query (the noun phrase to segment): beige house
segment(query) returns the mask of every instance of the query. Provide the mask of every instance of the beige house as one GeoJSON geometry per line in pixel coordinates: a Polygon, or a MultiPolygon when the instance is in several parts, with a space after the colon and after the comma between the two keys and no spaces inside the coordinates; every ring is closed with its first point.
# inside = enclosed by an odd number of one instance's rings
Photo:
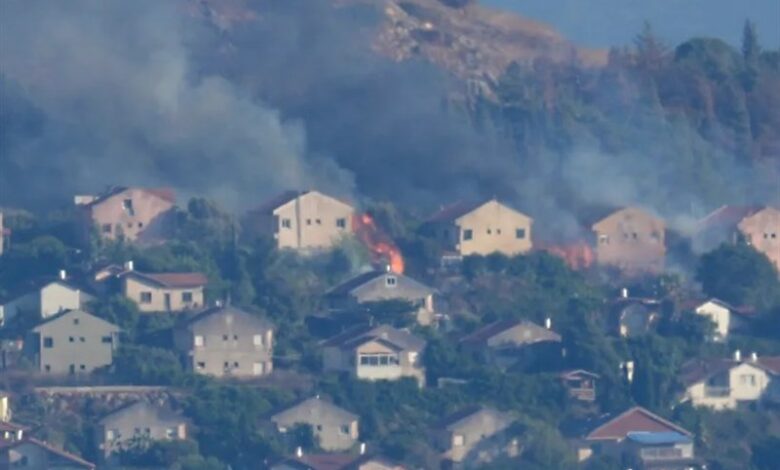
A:
{"type": "Polygon", "coordinates": [[[753,355],[745,361],[737,350],[733,359],[694,359],[684,364],[680,373],[680,381],[685,389],[682,402],[690,401],[693,406],[711,408],[716,410],[735,409],[741,403],[761,401],[776,401],[780,396],[780,357],[760,357],[753,355]]]}
{"type": "Polygon", "coordinates": [[[694,239],[694,247],[701,251],[710,251],[722,243],[734,243],[742,240],[769,258],[779,272],[780,270],[780,212],[777,208],[766,206],[722,206],[700,221],[698,229],[694,239]]]}
{"type": "Polygon", "coordinates": [[[107,458],[112,454],[127,448],[133,444],[135,440],[142,438],[153,441],[176,440],[183,440],[187,438],[188,421],[178,413],[167,407],[149,403],[145,401],[136,401],[120,407],[103,416],[98,422],[94,430],[94,439],[95,447],[100,450],[103,458],[107,458]]]}
{"type": "Polygon", "coordinates": [[[180,312],[204,307],[204,290],[209,280],[201,273],[144,273],[132,270],[121,274],[123,295],[137,304],[141,312],[180,312]]]}
{"type": "Polygon", "coordinates": [[[270,374],[273,370],[273,359],[274,335],[273,325],[264,318],[231,306],[219,306],[202,311],[182,321],[174,330],[174,346],[182,355],[186,369],[193,372],[218,377],[254,378],[270,374]]]}
{"type": "Polygon", "coordinates": [[[511,256],[529,251],[532,247],[531,233],[532,219],[526,215],[494,199],[474,203],[457,203],[443,208],[429,219],[423,229],[442,243],[447,251],[454,252],[461,256],[474,255],[485,255],[498,252],[511,256]]]}
{"type": "Polygon", "coordinates": [[[331,310],[354,310],[362,304],[391,300],[401,300],[409,302],[418,323],[422,325],[430,325],[435,319],[434,296],[435,292],[433,288],[427,286],[407,276],[390,272],[376,271],[371,271],[352,278],[328,291],[326,297],[328,305],[331,310]]]}
{"type": "Polygon", "coordinates": [[[19,292],[10,295],[8,299],[0,303],[0,328],[15,319],[29,316],[31,320],[38,321],[42,320],[66,310],[85,308],[90,301],[94,300],[94,296],[86,292],[84,288],[69,277],[66,271],[61,270],[57,278],[45,278],[35,282],[31,285],[24,288],[19,292]]]}
{"type": "Polygon", "coordinates": [[[663,269],[666,250],[665,245],[665,224],[663,220],[641,209],[634,207],[626,207],[613,212],[592,225],[592,230],[595,236],[596,251],[596,260],[599,264],[618,268],[629,274],[641,272],[659,272],[663,269]]]}
{"type": "Polygon", "coordinates": [[[271,417],[271,421],[275,424],[279,432],[286,433],[299,423],[311,426],[312,432],[318,440],[319,447],[327,451],[341,451],[351,449],[358,441],[358,416],[321,398],[317,395],[294,404],[276,413],[271,417]]]}
{"type": "Polygon", "coordinates": [[[98,196],[88,195],[81,195],[74,198],[75,205],[81,210],[83,235],[87,241],[95,229],[101,238],[111,240],[122,239],[128,241],[150,242],[165,239],[171,228],[171,219],[176,197],[171,189],[161,188],[116,187],[98,196]]]}
{"type": "Polygon", "coordinates": [[[453,414],[447,417],[436,426],[435,433],[437,443],[442,452],[441,456],[444,460],[457,463],[466,468],[473,468],[486,463],[501,455],[516,456],[519,450],[517,440],[507,436],[505,432],[515,420],[511,413],[503,412],[488,407],[471,407],[453,414]]]}
{"type": "Polygon", "coordinates": [[[397,380],[404,377],[415,378],[422,387],[425,379],[425,372],[422,363],[422,355],[426,342],[406,330],[398,329],[386,325],[374,326],[358,326],[327,340],[323,344],[323,362],[325,371],[339,371],[346,372],[361,380],[397,380]]]}
{"type": "Polygon", "coordinates": [[[316,191],[288,191],[267,202],[260,207],[248,213],[245,219],[245,227],[248,233],[254,236],[265,235],[273,237],[279,249],[291,249],[303,252],[309,252],[331,248],[344,238],[352,235],[354,210],[352,206],[340,200],[316,191]]]}

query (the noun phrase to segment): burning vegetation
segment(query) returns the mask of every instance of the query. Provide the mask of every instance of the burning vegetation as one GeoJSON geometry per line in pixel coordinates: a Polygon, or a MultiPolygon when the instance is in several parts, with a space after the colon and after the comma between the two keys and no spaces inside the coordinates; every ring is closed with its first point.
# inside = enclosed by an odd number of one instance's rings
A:
{"type": "Polygon", "coordinates": [[[563,245],[547,245],[540,248],[540,249],[563,259],[570,268],[576,270],[586,269],[590,267],[596,259],[592,249],[586,241],[579,241],[563,245]]]}
{"type": "Polygon", "coordinates": [[[388,266],[390,271],[397,274],[402,274],[404,271],[404,260],[400,250],[395,244],[392,239],[378,228],[373,218],[367,213],[354,215],[353,229],[358,239],[367,247],[371,254],[373,264],[388,266]]]}

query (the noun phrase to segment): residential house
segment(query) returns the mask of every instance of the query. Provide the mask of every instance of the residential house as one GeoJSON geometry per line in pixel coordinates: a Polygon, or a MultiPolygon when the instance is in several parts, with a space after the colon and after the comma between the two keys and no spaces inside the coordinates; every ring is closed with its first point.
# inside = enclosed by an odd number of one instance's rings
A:
{"type": "Polygon", "coordinates": [[[317,395],[298,402],[276,413],[271,417],[271,421],[275,423],[278,431],[284,433],[291,429],[298,424],[305,424],[310,426],[319,443],[319,447],[327,451],[337,451],[350,449],[357,443],[358,435],[358,416],[321,398],[317,395]]]}
{"type": "Polygon", "coordinates": [[[33,358],[40,371],[53,374],[87,374],[98,368],[110,365],[113,359],[113,354],[118,342],[119,327],[102,319],[81,310],[69,310],[49,317],[32,329],[28,339],[25,343],[26,353],[33,358]]]}
{"type": "Polygon", "coordinates": [[[581,369],[565,371],[560,374],[560,378],[570,397],[576,400],[586,402],[593,402],[596,398],[596,382],[601,377],[597,374],[581,369]]]}
{"type": "Polygon", "coordinates": [[[661,417],[641,407],[634,407],[616,416],[606,416],[599,419],[579,443],[578,456],[581,461],[593,455],[609,455],[619,460],[623,467],[641,470],[650,469],[686,470],[698,467],[698,462],[695,458],[692,434],[688,431],[661,417]]]}
{"type": "Polygon", "coordinates": [[[135,302],[141,312],[179,312],[198,309],[205,307],[204,291],[209,279],[203,274],[195,272],[175,273],[144,273],[134,270],[130,270],[121,274],[122,286],[122,291],[125,297],[135,302]]]}
{"type": "Polygon", "coordinates": [[[624,288],[622,296],[611,303],[609,315],[610,330],[616,334],[623,337],[635,337],[643,335],[651,331],[657,323],[661,315],[661,302],[656,299],[633,297],[629,297],[627,292],[624,288]]]}
{"type": "Polygon", "coordinates": [[[591,227],[595,237],[595,244],[596,260],[598,264],[615,267],[629,274],[645,272],[659,272],[663,270],[666,250],[665,245],[665,224],[663,220],[641,209],[634,207],[627,207],[615,211],[595,222],[591,227]]]}
{"type": "Polygon", "coordinates": [[[172,440],[183,440],[187,438],[188,421],[179,414],[168,407],[149,403],[145,401],[136,401],[125,405],[110,412],[99,420],[94,431],[94,441],[96,447],[104,458],[108,458],[112,454],[130,447],[140,439],[153,441],[172,440]]]}
{"type": "Polygon", "coordinates": [[[323,342],[323,362],[325,371],[339,371],[346,372],[361,380],[395,380],[405,377],[415,378],[421,386],[424,385],[425,374],[422,357],[426,342],[408,331],[386,325],[372,326],[356,326],[323,342]]]}
{"type": "Polygon", "coordinates": [[[441,457],[446,461],[450,461],[466,468],[474,468],[480,464],[484,464],[502,455],[516,456],[519,452],[517,440],[506,432],[515,419],[511,413],[503,412],[492,408],[475,406],[465,409],[448,416],[437,425],[434,432],[438,447],[442,452],[441,457]]]}
{"type": "Polygon", "coordinates": [[[485,255],[493,253],[501,253],[509,256],[527,252],[532,249],[531,231],[533,220],[528,216],[494,199],[472,203],[456,203],[443,208],[427,220],[423,230],[432,235],[443,244],[448,252],[454,252],[461,256],[474,255],[485,255]]]}
{"type": "Polygon", "coordinates": [[[735,352],[735,358],[695,358],[683,364],[679,376],[679,381],[685,389],[681,402],[690,401],[693,406],[707,407],[718,410],[737,408],[740,403],[763,401],[780,401],[780,356],[768,357],[759,357],[753,354],[748,360],[743,360],[740,352],[735,352]]]}
{"type": "Polygon", "coordinates": [[[405,470],[406,467],[379,456],[364,454],[308,454],[304,455],[300,448],[296,456],[283,459],[269,466],[271,470],[405,470]]]}
{"type": "Polygon", "coordinates": [[[329,307],[333,310],[352,310],[362,304],[390,300],[401,300],[409,302],[413,309],[418,323],[422,325],[429,325],[435,320],[434,298],[435,290],[407,276],[390,272],[372,271],[357,276],[337,286],[329,291],[326,296],[329,307]]]}
{"type": "Polygon", "coordinates": [[[94,296],[89,291],[88,287],[70,277],[65,270],[60,270],[58,277],[46,277],[38,280],[29,285],[22,286],[18,291],[10,294],[7,299],[0,306],[0,327],[9,324],[16,318],[24,318],[32,322],[36,322],[66,310],[73,309],[84,309],[90,301],[94,300],[94,296]]]}
{"type": "Polygon", "coordinates": [[[682,305],[682,310],[709,319],[713,324],[714,328],[712,337],[707,339],[718,342],[725,341],[732,332],[742,330],[746,328],[749,321],[749,315],[746,315],[745,309],[732,306],[725,302],[715,298],[711,298],[704,300],[694,300],[687,302],[682,305]]]}
{"type": "Polygon", "coordinates": [[[710,251],[722,243],[745,242],[769,258],[780,273],[780,210],[774,207],[766,206],[722,206],[700,221],[693,240],[695,248],[700,251],[710,251]]]}
{"type": "Polygon", "coordinates": [[[94,470],[96,466],[78,456],[52,446],[44,442],[31,438],[25,438],[21,440],[0,444],[0,469],[48,470],[94,470]]]}
{"type": "Polygon", "coordinates": [[[267,235],[273,237],[279,249],[291,249],[303,252],[309,252],[331,248],[343,239],[353,234],[353,218],[355,210],[350,204],[314,190],[307,191],[288,191],[268,201],[255,210],[249,212],[245,219],[245,230],[252,235],[267,235]]]}
{"type": "Polygon", "coordinates": [[[5,444],[22,440],[24,438],[27,428],[18,424],[13,423],[9,421],[0,421],[0,449],[5,444]]]}
{"type": "Polygon", "coordinates": [[[273,369],[273,356],[274,332],[272,324],[266,319],[231,306],[217,306],[198,313],[182,321],[176,328],[174,334],[175,347],[184,357],[185,368],[194,372],[219,377],[230,377],[249,378],[270,374],[273,369]]]}
{"type": "Polygon", "coordinates": [[[154,242],[164,240],[169,235],[172,228],[175,194],[170,188],[115,187],[99,195],[82,195],[74,197],[74,202],[80,211],[82,235],[86,243],[95,231],[100,238],[111,240],[123,240],[133,242],[154,242]]]}
{"type": "MultiPolygon", "coordinates": [[[[483,354],[486,360],[502,368],[517,366],[528,367],[543,362],[545,366],[555,366],[561,359],[561,336],[548,328],[543,327],[526,320],[501,320],[489,324],[467,335],[460,340],[460,345],[464,350],[476,352],[483,354]]],[[[547,324],[551,327],[551,323],[547,320],[547,324]]]]}

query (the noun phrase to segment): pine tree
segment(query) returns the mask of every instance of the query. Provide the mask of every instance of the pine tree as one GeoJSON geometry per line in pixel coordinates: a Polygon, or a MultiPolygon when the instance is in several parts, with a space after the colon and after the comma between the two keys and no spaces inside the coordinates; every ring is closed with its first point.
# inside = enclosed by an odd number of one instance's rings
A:
{"type": "Polygon", "coordinates": [[[758,64],[760,52],[760,48],[758,41],[755,25],[750,20],[746,20],[743,29],[742,48],[742,52],[744,60],[744,69],[741,78],[743,88],[747,91],[751,91],[754,87],[758,77],[758,64]]]}

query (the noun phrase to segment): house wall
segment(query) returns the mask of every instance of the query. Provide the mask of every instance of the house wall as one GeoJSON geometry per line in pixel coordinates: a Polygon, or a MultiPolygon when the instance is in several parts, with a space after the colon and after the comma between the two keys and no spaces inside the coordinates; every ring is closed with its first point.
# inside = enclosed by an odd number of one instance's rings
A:
{"type": "Polygon", "coordinates": [[[449,439],[448,445],[444,457],[455,462],[462,462],[467,459],[471,460],[470,453],[474,452],[488,439],[505,430],[509,425],[511,421],[504,416],[498,416],[491,413],[481,413],[458,425],[457,428],[445,432],[444,436],[449,439]],[[462,445],[455,445],[459,439],[462,439],[462,445]]]}
{"type": "Polygon", "coordinates": [[[738,229],[743,235],[746,241],[758,251],[766,255],[774,265],[776,269],[780,272],[780,210],[768,207],[742,220],[738,225],[738,229]]]}
{"type": "Polygon", "coordinates": [[[40,291],[34,291],[11,301],[0,307],[0,326],[4,325],[8,323],[18,316],[27,314],[32,315],[40,315],[40,291]]]}
{"type": "Polygon", "coordinates": [[[327,249],[332,247],[343,238],[352,234],[352,228],[354,209],[348,205],[328,196],[315,192],[309,192],[279,207],[273,212],[275,216],[274,233],[278,248],[286,248],[298,250],[327,249]],[[339,227],[337,223],[338,219],[343,219],[345,227],[339,227]],[[289,221],[289,227],[284,226],[284,220],[289,221]]]}
{"type": "Polygon", "coordinates": [[[272,330],[251,329],[242,323],[231,323],[225,322],[221,326],[193,324],[190,329],[178,334],[178,348],[188,353],[185,366],[194,372],[218,377],[254,377],[270,374],[273,370],[272,354],[274,338],[272,330]],[[194,341],[195,336],[203,337],[203,346],[195,346],[194,341]],[[254,335],[260,335],[262,339],[262,344],[254,345],[254,335]]]}
{"type": "Polygon", "coordinates": [[[132,413],[118,413],[114,416],[110,416],[95,428],[94,440],[97,448],[101,450],[105,457],[127,445],[133,438],[142,436],[154,440],[182,440],[187,438],[186,423],[181,419],[161,419],[153,408],[144,406],[137,406],[132,408],[132,413]],[[113,440],[109,439],[108,431],[113,431],[113,440]],[[168,437],[168,429],[173,430],[173,437],[168,437]]]}
{"type": "Polygon", "coordinates": [[[110,327],[100,320],[85,314],[67,315],[39,326],[33,338],[37,348],[39,369],[43,372],[54,374],[69,374],[73,365],[73,373],[78,374],[91,373],[94,369],[112,364],[113,352],[117,342],[116,327],[110,327]],[[51,338],[53,342],[52,347],[45,347],[45,338],[51,338]],[[74,318],[78,318],[78,324],[74,323],[74,318]]]}
{"type": "Polygon", "coordinates": [[[728,394],[712,393],[713,388],[719,391],[721,383],[716,380],[711,380],[710,383],[716,382],[713,387],[703,381],[689,386],[686,392],[686,399],[690,399],[693,406],[709,407],[717,410],[728,409],[735,409],[740,401],[758,401],[770,385],[770,377],[762,370],[748,363],[743,363],[729,370],[726,374],[726,382],[721,385],[728,390],[728,394]]]}
{"type": "Polygon", "coordinates": [[[731,327],[730,322],[731,313],[729,309],[710,301],[709,301],[696,308],[695,313],[708,318],[715,324],[715,330],[716,338],[720,339],[724,339],[728,336],[731,327]]]}
{"type": "Polygon", "coordinates": [[[332,305],[337,308],[339,307],[346,308],[362,303],[398,299],[407,301],[416,306],[415,317],[418,323],[424,326],[432,323],[435,315],[434,296],[430,291],[422,291],[416,282],[412,281],[408,278],[391,274],[376,278],[365,285],[354,290],[348,298],[333,298],[332,305]],[[387,279],[392,276],[397,280],[395,285],[387,285],[387,279]]]}
{"type": "Polygon", "coordinates": [[[141,312],[164,312],[168,311],[177,312],[199,308],[204,306],[204,289],[202,286],[189,288],[171,288],[161,287],[138,278],[131,275],[124,276],[123,289],[124,296],[135,302],[141,312]],[[144,292],[150,292],[152,296],[151,303],[141,303],[141,294],[144,292]],[[186,302],[183,299],[183,294],[187,292],[192,293],[192,302],[186,302]],[[170,295],[170,306],[166,301],[166,294],[170,295]]]}
{"type": "Polygon", "coordinates": [[[457,219],[448,231],[450,240],[455,239],[456,243],[453,247],[455,251],[464,256],[474,254],[485,255],[496,252],[511,255],[527,252],[532,248],[531,233],[532,219],[494,200],[488,202],[477,209],[457,219]],[[466,239],[465,234],[467,230],[471,230],[472,236],[471,240],[466,239]],[[522,238],[517,237],[517,229],[525,230],[522,238]]]}
{"type": "Polygon", "coordinates": [[[644,271],[657,272],[663,269],[665,254],[665,225],[662,221],[636,208],[626,208],[615,213],[594,225],[593,229],[595,234],[596,259],[599,264],[615,266],[626,271],[644,271]]]}
{"type": "Polygon", "coordinates": [[[359,379],[368,380],[396,380],[404,375],[404,366],[400,357],[405,356],[404,352],[398,352],[379,343],[375,342],[369,342],[360,346],[354,351],[355,357],[355,374],[359,379]],[[395,365],[379,365],[375,366],[367,365],[360,365],[360,354],[386,354],[397,357],[399,364],[395,365]]]}
{"type": "Polygon", "coordinates": [[[114,195],[88,208],[92,225],[97,227],[97,232],[102,238],[114,240],[120,238],[130,241],[148,241],[165,238],[170,228],[169,214],[174,205],[173,203],[141,188],[129,188],[122,192],[114,195]],[[132,200],[132,212],[124,208],[124,200],[132,200]],[[110,226],[110,231],[103,230],[106,225],[110,226]]]}
{"type": "Polygon", "coordinates": [[[0,395],[0,422],[5,422],[10,421],[11,417],[11,413],[9,401],[9,397],[6,395],[0,395]]]}
{"type": "Polygon", "coordinates": [[[319,445],[323,450],[330,451],[341,451],[351,449],[357,441],[358,437],[358,424],[357,420],[345,420],[343,421],[336,419],[330,414],[324,415],[315,414],[307,415],[293,414],[279,419],[273,418],[278,427],[288,430],[298,424],[306,424],[310,425],[314,434],[319,439],[319,445]],[[342,427],[346,427],[348,432],[344,433],[342,427]]]}
{"type": "Polygon", "coordinates": [[[75,290],[61,284],[55,282],[43,287],[40,292],[40,310],[41,318],[47,318],[64,310],[77,309],[84,307],[87,301],[91,297],[79,290],[75,290]]]}
{"type": "Polygon", "coordinates": [[[13,469],[18,468],[34,470],[44,470],[48,469],[48,453],[43,449],[38,446],[28,443],[22,443],[9,450],[7,454],[0,452],[0,468],[6,468],[13,469]],[[21,461],[26,458],[27,463],[26,466],[21,466],[21,461]]]}

